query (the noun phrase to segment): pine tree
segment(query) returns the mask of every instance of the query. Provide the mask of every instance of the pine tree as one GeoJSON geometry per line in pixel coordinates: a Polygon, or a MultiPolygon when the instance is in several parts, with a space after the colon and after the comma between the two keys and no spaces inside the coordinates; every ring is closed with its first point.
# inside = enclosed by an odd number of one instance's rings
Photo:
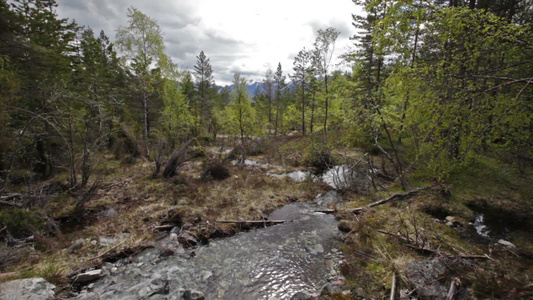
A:
{"type": "Polygon", "coordinates": [[[282,104],[283,94],[286,86],[285,81],[286,77],[283,73],[281,63],[278,63],[277,69],[274,75],[275,92],[275,100],[276,110],[274,130],[275,137],[278,133],[278,131],[280,123],[281,114],[280,110],[282,109],[282,104]]]}
{"type": "Polygon", "coordinates": [[[299,86],[299,92],[301,96],[301,130],[303,135],[306,135],[305,110],[306,112],[306,90],[308,89],[309,73],[311,67],[311,52],[305,49],[300,50],[294,60],[293,65],[293,69],[294,73],[291,77],[295,83],[299,86]]]}
{"type": "Polygon", "coordinates": [[[201,51],[197,57],[197,61],[194,67],[196,78],[197,98],[194,104],[194,109],[195,117],[198,123],[199,131],[204,130],[208,128],[211,122],[213,105],[210,90],[213,84],[212,68],[210,63],[210,59],[206,57],[204,51],[201,51]]]}

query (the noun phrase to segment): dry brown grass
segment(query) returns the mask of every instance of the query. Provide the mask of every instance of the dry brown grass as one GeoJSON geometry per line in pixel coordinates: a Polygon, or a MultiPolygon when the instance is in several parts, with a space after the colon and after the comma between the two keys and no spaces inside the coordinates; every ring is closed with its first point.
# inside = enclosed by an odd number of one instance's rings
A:
{"type": "MultiPolygon", "coordinates": [[[[24,277],[46,273],[52,278],[67,278],[62,276],[91,266],[100,265],[102,253],[108,255],[127,249],[134,249],[148,245],[154,245],[160,233],[153,231],[154,227],[161,224],[171,213],[177,211],[183,223],[193,223],[191,231],[204,242],[212,236],[228,236],[241,229],[236,225],[216,223],[220,219],[259,220],[277,208],[292,201],[305,201],[313,198],[323,190],[311,183],[297,183],[264,175],[267,170],[255,167],[235,166],[227,163],[231,176],[224,180],[202,180],[201,176],[205,163],[205,157],[197,160],[185,163],[179,170],[179,176],[171,179],[152,179],[150,176],[154,167],[151,163],[141,160],[132,165],[112,163],[110,168],[101,168],[101,173],[94,175],[100,182],[100,186],[92,200],[86,204],[87,216],[85,226],[73,227],[61,235],[41,238],[35,250],[26,259],[13,264],[3,271],[18,271],[24,277]],[[116,243],[103,248],[98,245],[99,237],[115,237],[116,243]],[[74,241],[81,238],[85,239],[82,247],[73,251],[67,251],[74,241]],[[112,208],[118,213],[115,217],[104,218],[101,213],[112,208]],[[61,270],[61,274],[54,274],[54,270],[61,270]]],[[[66,216],[72,206],[68,197],[52,203],[45,208],[50,215],[66,216]]],[[[253,158],[266,162],[264,155],[253,158]]]]}

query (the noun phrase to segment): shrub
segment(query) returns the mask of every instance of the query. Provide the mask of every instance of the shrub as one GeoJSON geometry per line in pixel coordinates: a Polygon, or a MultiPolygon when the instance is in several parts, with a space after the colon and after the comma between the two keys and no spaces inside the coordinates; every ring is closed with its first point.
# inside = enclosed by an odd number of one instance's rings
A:
{"type": "Polygon", "coordinates": [[[8,208],[0,210],[0,226],[6,226],[10,234],[15,238],[21,238],[29,236],[36,232],[40,232],[44,231],[46,223],[44,219],[36,212],[34,211],[15,208],[8,208]]]}

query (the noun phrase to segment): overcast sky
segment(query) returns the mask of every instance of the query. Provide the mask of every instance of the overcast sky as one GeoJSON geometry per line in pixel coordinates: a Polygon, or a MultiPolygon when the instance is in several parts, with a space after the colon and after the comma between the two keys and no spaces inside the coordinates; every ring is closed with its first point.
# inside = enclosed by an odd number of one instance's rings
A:
{"type": "Polygon", "coordinates": [[[318,29],[334,27],[341,32],[336,44],[336,56],[346,52],[353,43],[348,39],[356,32],[351,23],[351,13],[358,13],[359,8],[355,6],[351,0],[271,0],[265,1],[249,0],[72,0],[59,0],[58,15],[63,18],[75,19],[79,24],[91,27],[97,33],[102,29],[113,41],[118,27],[127,25],[127,8],[133,6],[150,17],[156,19],[163,31],[167,52],[180,68],[192,69],[196,62],[196,58],[202,49],[210,60],[217,85],[232,82],[234,73],[239,72],[247,79],[262,80],[268,67],[275,70],[280,61],[285,74],[291,73],[294,57],[304,46],[308,48],[312,47],[318,29]]]}

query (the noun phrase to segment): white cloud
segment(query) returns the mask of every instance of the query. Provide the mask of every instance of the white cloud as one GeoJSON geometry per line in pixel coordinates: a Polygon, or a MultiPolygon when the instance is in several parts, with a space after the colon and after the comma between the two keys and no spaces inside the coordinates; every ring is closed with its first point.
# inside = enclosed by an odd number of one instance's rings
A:
{"type": "Polygon", "coordinates": [[[102,28],[113,40],[117,27],[126,25],[126,7],[134,6],[147,15],[157,20],[163,31],[168,53],[179,66],[185,68],[192,68],[196,61],[196,57],[202,49],[210,59],[213,67],[215,79],[219,84],[229,83],[233,78],[233,72],[241,72],[247,79],[262,80],[268,67],[275,69],[280,61],[285,73],[290,73],[294,56],[303,47],[312,47],[317,30],[331,26],[342,32],[337,42],[337,55],[342,54],[351,43],[348,38],[356,31],[351,25],[351,14],[358,12],[358,8],[349,0],[272,0],[268,1],[246,0],[154,0],[150,1],[134,0],[87,0],[83,1],[59,0],[58,12],[60,16],[76,19],[79,24],[90,26],[98,33],[102,28]]]}

